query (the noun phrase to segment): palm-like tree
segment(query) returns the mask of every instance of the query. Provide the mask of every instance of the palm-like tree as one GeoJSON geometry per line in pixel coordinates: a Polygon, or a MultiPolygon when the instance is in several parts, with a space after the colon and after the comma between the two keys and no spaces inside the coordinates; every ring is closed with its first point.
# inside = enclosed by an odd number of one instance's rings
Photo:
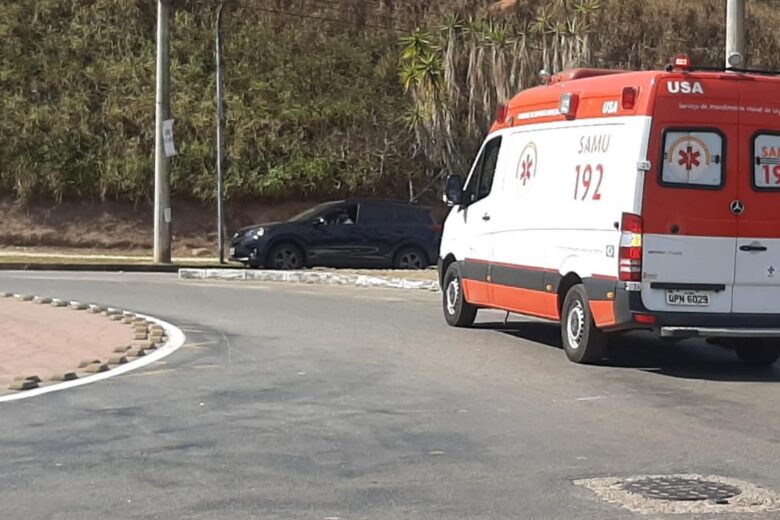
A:
{"type": "Polygon", "coordinates": [[[549,29],[552,23],[552,17],[549,11],[543,8],[531,25],[531,30],[537,37],[541,39],[542,55],[542,67],[550,71],[551,67],[548,40],[549,29]]]}
{"type": "Polygon", "coordinates": [[[506,101],[518,91],[535,83],[538,68],[553,70],[572,67],[590,61],[590,47],[587,39],[594,14],[600,7],[600,0],[554,0],[532,11],[530,16],[522,15],[520,10],[498,12],[497,19],[460,16],[456,13],[446,16],[438,30],[432,33],[416,31],[402,39],[401,80],[413,103],[405,119],[409,128],[413,129],[418,147],[435,164],[457,172],[469,159],[462,155],[463,142],[478,143],[492,121],[497,103],[506,101]]]}
{"type": "Polygon", "coordinates": [[[442,30],[442,35],[444,39],[442,60],[444,72],[444,84],[445,90],[450,101],[456,103],[460,95],[460,90],[457,78],[457,60],[458,62],[457,47],[459,38],[464,26],[462,20],[458,14],[451,14],[446,17],[442,30]]]}
{"type": "Polygon", "coordinates": [[[601,5],[600,0],[577,0],[574,4],[574,10],[578,17],[583,23],[582,29],[580,34],[582,50],[581,60],[587,63],[591,63],[590,31],[592,20],[595,14],[601,10],[601,5]]]}

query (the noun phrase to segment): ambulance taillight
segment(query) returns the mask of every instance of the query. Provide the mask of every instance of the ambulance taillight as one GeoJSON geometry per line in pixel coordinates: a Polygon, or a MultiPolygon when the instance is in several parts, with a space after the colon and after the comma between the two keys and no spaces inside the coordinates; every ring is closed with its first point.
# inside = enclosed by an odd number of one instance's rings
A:
{"type": "Polygon", "coordinates": [[[642,233],[643,223],[641,217],[635,214],[623,213],[621,221],[621,236],[619,252],[619,280],[629,282],[641,282],[642,278],[642,233]]]}
{"type": "Polygon", "coordinates": [[[632,110],[636,104],[637,94],[637,89],[634,87],[625,87],[622,92],[621,105],[624,110],[632,110]]]}

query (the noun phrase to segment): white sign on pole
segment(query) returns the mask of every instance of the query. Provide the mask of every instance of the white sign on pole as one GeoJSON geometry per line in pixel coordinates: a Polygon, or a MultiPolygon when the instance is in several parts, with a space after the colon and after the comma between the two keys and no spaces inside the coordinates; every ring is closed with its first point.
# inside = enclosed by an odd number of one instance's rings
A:
{"type": "Polygon", "coordinates": [[[174,156],[178,154],[175,147],[174,139],[173,128],[174,119],[163,120],[162,128],[165,157],[169,158],[174,156]]]}

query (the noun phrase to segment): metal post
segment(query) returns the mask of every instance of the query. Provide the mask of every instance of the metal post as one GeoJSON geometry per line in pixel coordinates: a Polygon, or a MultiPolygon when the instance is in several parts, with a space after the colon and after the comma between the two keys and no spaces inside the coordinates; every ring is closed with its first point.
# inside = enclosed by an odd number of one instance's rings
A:
{"type": "Polygon", "coordinates": [[[727,0],[726,57],[726,68],[739,67],[744,68],[745,46],[745,23],[746,13],[745,0],[727,0]],[[733,56],[738,53],[744,58],[740,63],[735,63],[733,56]]]}
{"type": "Polygon", "coordinates": [[[170,179],[169,175],[170,159],[165,155],[163,137],[163,122],[170,117],[170,0],[158,0],[157,57],[156,112],[155,139],[155,183],[154,206],[154,262],[159,263],[171,263],[171,236],[170,179]]]}
{"type": "Polygon", "coordinates": [[[224,150],[224,116],[223,93],[223,81],[221,65],[221,27],[223,10],[225,3],[221,2],[218,9],[216,28],[216,39],[215,43],[216,57],[216,91],[217,113],[217,162],[216,166],[217,174],[217,219],[219,263],[224,265],[224,225],[223,202],[223,182],[224,150]]]}

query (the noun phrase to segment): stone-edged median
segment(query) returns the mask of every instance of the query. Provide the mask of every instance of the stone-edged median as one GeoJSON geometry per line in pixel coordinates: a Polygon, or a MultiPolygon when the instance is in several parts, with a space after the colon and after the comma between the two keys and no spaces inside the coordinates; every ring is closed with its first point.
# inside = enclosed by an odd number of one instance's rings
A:
{"type": "Polygon", "coordinates": [[[50,297],[0,292],[0,401],[12,399],[19,394],[44,393],[64,387],[76,386],[144,365],[144,358],[151,362],[172,352],[184,342],[183,333],[171,325],[156,319],[120,309],[50,297]]]}
{"type": "Polygon", "coordinates": [[[315,284],[398,289],[431,291],[436,292],[440,290],[437,275],[435,270],[430,270],[411,272],[401,272],[397,275],[387,271],[377,271],[377,273],[334,270],[310,270],[288,271],[261,270],[245,269],[197,269],[185,268],[179,270],[179,278],[185,280],[203,280],[248,281],[315,284]]]}

